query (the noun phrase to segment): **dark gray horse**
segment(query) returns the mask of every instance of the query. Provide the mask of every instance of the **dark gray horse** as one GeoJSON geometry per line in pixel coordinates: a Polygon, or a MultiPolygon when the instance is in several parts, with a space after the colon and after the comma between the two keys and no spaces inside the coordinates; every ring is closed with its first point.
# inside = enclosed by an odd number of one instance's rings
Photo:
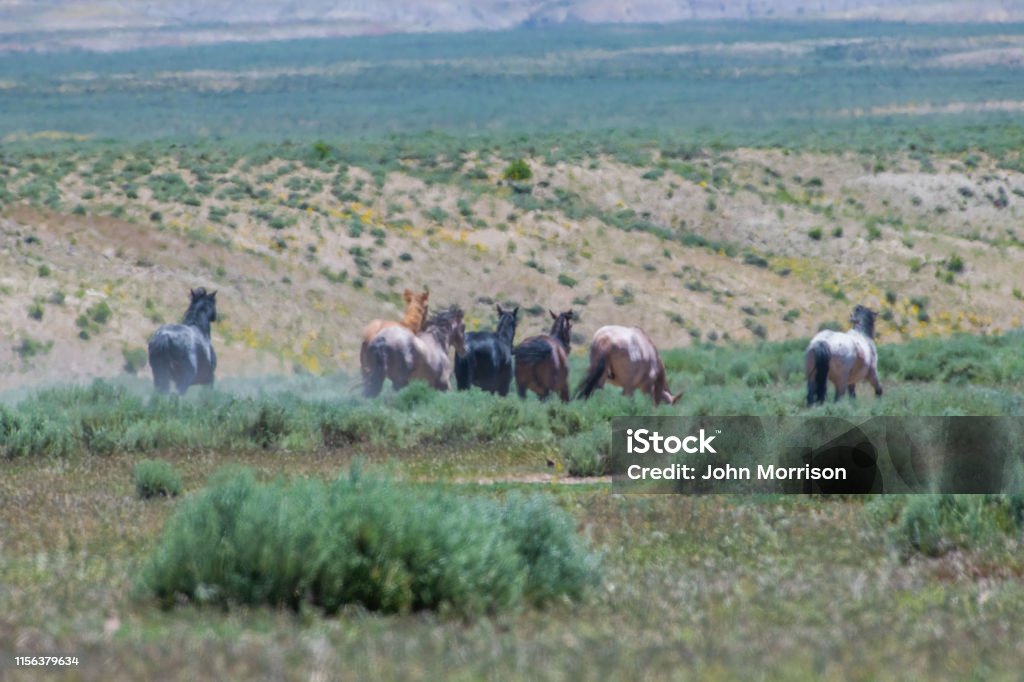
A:
{"type": "Polygon", "coordinates": [[[172,380],[179,394],[184,395],[192,384],[213,384],[217,360],[211,341],[211,322],[216,321],[216,290],[208,294],[204,288],[190,290],[190,304],[181,324],[169,324],[161,326],[150,339],[148,346],[148,359],[152,370],[156,391],[167,394],[172,380]]]}

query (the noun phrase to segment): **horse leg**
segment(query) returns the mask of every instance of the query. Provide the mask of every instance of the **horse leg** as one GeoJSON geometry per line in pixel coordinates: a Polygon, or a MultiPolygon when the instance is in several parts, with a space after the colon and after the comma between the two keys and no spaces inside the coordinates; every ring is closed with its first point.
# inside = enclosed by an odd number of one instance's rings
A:
{"type": "Polygon", "coordinates": [[[192,384],[196,374],[196,370],[190,366],[186,366],[174,380],[178,393],[183,396],[192,384]]]}
{"type": "Polygon", "coordinates": [[[880,383],[877,373],[877,369],[873,367],[870,370],[868,374],[868,379],[875,391],[875,396],[881,396],[883,393],[883,389],[880,383]]]}
{"type": "Polygon", "coordinates": [[[559,396],[562,402],[565,403],[569,402],[570,398],[569,390],[567,381],[563,381],[561,386],[559,390],[559,396]]]}
{"type": "Polygon", "coordinates": [[[171,380],[169,369],[163,361],[155,361],[152,357],[150,360],[155,388],[158,393],[165,394],[169,392],[171,380]]]}
{"type": "Polygon", "coordinates": [[[511,371],[507,367],[500,370],[497,375],[495,382],[495,390],[501,397],[506,397],[510,389],[511,379],[511,371]]]}
{"type": "Polygon", "coordinates": [[[855,399],[856,397],[855,390],[855,386],[854,384],[850,384],[849,386],[848,384],[848,394],[851,399],[855,399]]]}

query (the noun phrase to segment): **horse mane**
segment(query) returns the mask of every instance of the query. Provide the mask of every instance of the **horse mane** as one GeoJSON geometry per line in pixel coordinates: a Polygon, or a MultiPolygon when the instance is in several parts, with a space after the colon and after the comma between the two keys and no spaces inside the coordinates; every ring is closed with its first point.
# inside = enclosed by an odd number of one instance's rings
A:
{"type": "Polygon", "coordinates": [[[874,339],[875,330],[874,328],[876,313],[863,305],[857,305],[851,315],[850,321],[853,323],[853,329],[860,332],[870,339],[874,339]]]}
{"type": "Polygon", "coordinates": [[[571,335],[571,322],[574,318],[574,314],[572,310],[560,313],[556,316],[551,329],[550,336],[559,341],[565,349],[566,353],[570,351],[571,335]]]}
{"type": "Polygon", "coordinates": [[[191,302],[183,318],[182,325],[198,327],[209,336],[210,330],[210,323],[216,316],[215,300],[216,292],[208,293],[205,288],[201,287],[191,291],[191,302]]]}
{"type": "Polygon", "coordinates": [[[511,344],[514,337],[517,324],[517,315],[518,307],[513,311],[501,311],[499,320],[496,328],[495,335],[500,339],[511,344]]]}
{"type": "Polygon", "coordinates": [[[456,305],[452,305],[448,309],[434,314],[423,324],[422,331],[431,333],[440,341],[448,338],[452,329],[452,322],[463,317],[464,313],[460,307],[456,305]]]}

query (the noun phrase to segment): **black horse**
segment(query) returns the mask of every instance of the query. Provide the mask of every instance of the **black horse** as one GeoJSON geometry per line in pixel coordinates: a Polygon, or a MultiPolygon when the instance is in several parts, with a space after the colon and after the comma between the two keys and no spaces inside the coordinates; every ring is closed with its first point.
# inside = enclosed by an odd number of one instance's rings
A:
{"type": "Polygon", "coordinates": [[[473,384],[484,390],[504,396],[509,392],[512,376],[512,347],[517,324],[518,306],[511,310],[504,310],[499,304],[497,308],[499,319],[495,332],[471,332],[466,334],[465,343],[465,354],[455,358],[455,372],[458,390],[468,390],[473,384]]]}
{"type": "Polygon", "coordinates": [[[184,395],[192,384],[213,384],[217,360],[211,341],[211,322],[216,321],[216,290],[208,294],[204,288],[190,290],[190,305],[181,324],[169,324],[161,326],[150,339],[148,346],[148,358],[152,371],[156,390],[161,393],[168,393],[172,379],[179,394],[184,395]]]}

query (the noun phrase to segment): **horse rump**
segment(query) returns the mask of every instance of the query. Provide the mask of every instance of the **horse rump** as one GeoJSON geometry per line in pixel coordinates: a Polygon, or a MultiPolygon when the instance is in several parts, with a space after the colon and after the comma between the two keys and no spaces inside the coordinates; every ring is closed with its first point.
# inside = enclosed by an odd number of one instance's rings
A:
{"type": "Polygon", "coordinates": [[[513,348],[512,352],[517,362],[523,362],[529,364],[536,364],[552,358],[553,354],[552,348],[544,338],[537,338],[525,341],[520,345],[513,348]]]}
{"type": "Polygon", "coordinates": [[[381,392],[388,368],[388,349],[386,343],[375,341],[368,345],[362,358],[364,362],[362,368],[363,382],[363,393],[365,397],[376,397],[381,392]]]}
{"type": "Polygon", "coordinates": [[[160,393],[169,393],[172,380],[176,382],[181,372],[183,361],[179,348],[175,344],[171,335],[158,330],[148,342],[148,361],[152,371],[155,389],[160,393]]]}
{"type": "Polygon", "coordinates": [[[816,341],[811,344],[805,355],[805,371],[807,379],[807,402],[808,406],[818,403],[823,403],[826,397],[828,376],[831,358],[831,353],[827,344],[821,341],[816,341]]]}

